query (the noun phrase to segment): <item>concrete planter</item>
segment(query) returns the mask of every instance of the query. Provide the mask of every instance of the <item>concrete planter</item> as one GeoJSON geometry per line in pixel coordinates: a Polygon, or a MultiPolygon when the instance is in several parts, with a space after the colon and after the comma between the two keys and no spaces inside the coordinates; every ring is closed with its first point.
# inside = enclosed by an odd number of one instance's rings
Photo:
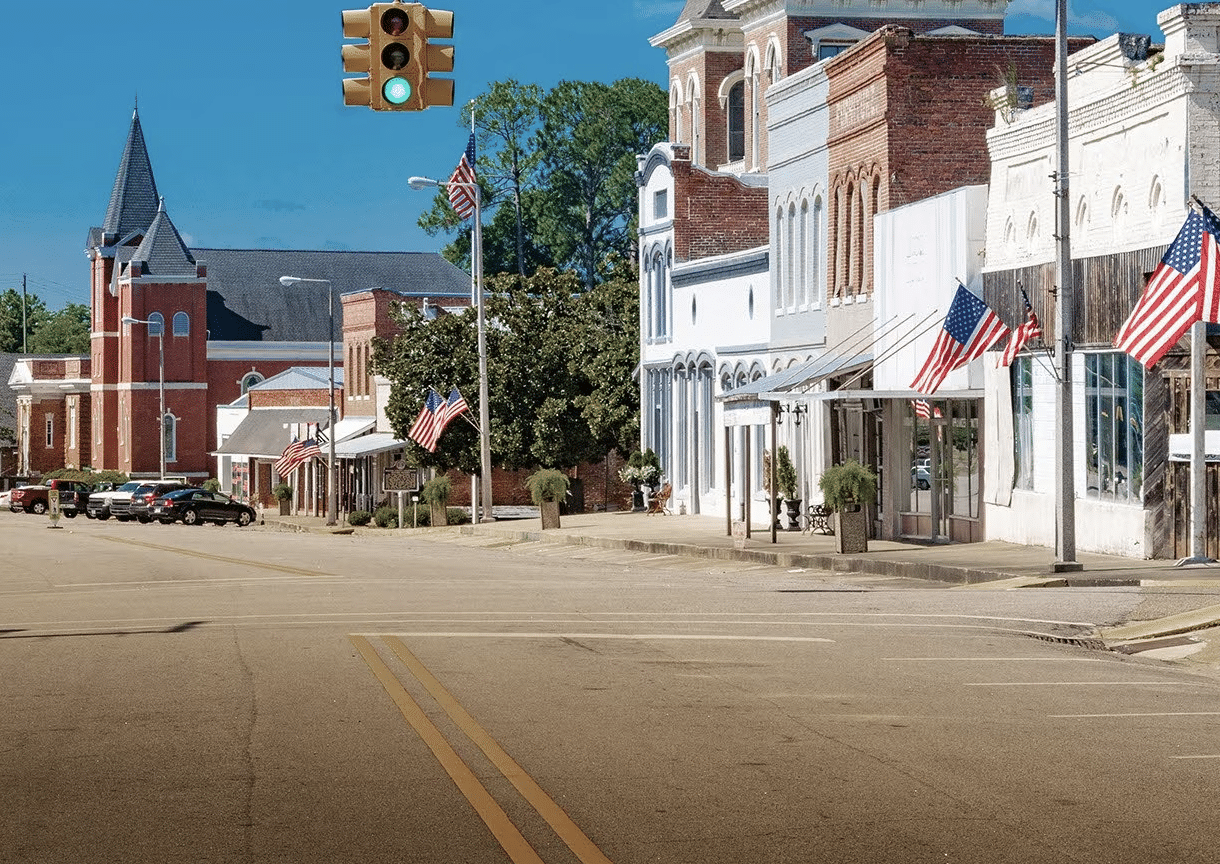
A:
{"type": "Polygon", "coordinates": [[[560,506],[559,502],[550,501],[540,503],[541,519],[541,530],[556,529],[560,528],[560,506]]]}
{"type": "Polygon", "coordinates": [[[447,503],[434,504],[430,505],[431,526],[435,527],[440,527],[447,526],[447,503]]]}
{"type": "Polygon", "coordinates": [[[291,515],[291,510],[292,502],[289,500],[278,500],[279,508],[279,515],[286,516],[291,515]]]}
{"type": "Polygon", "coordinates": [[[868,520],[866,509],[858,505],[847,505],[856,509],[841,508],[834,511],[832,518],[835,540],[836,552],[843,554],[853,554],[867,552],[868,520]]]}

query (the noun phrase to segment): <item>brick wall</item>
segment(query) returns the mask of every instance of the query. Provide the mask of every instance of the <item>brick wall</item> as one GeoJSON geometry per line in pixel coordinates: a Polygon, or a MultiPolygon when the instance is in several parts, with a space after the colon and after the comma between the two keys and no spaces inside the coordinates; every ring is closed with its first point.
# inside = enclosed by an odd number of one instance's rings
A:
{"type": "Polygon", "coordinates": [[[679,157],[684,154],[678,149],[672,164],[674,176],[674,261],[683,262],[767,245],[769,233],[767,191],[765,187],[748,187],[734,177],[712,174],[679,157]]]}

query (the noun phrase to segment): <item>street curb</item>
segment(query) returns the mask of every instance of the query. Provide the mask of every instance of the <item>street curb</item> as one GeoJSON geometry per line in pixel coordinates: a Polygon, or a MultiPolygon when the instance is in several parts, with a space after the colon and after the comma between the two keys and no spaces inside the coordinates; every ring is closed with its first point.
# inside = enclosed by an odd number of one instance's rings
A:
{"type": "Polygon", "coordinates": [[[1108,628],[1101,628],[1099,634],[1108,646],[1153,638],[1175,635],[1209,628],[1220,624],[1220,604],[1147,621],[1134,622],[1108,628]]]}
{"type": "Polygon", "coordinates": [[[800,568],[840,573],[848,572],[897,578],[906,578],[962,585],[996,582],[1012,578],[1010,574],[984,569],[833,554],[808,554],[721,547],[709,547],[679,543],[584,536],[538,530],[515,530],[472,525],[452,526],[458,533],[471,536],[492,535],[520,542],[546,542],[562,545],[617,549],[654,554],[757,563],[789,568],[800,568]]]}

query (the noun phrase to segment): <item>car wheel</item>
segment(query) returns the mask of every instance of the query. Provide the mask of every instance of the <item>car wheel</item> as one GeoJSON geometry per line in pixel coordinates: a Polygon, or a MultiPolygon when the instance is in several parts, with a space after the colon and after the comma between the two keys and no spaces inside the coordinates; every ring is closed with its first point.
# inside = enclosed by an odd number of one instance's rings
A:
{"type": "Polygon", "coordinates": [[[252,519],[250,513],[244,511],[239,514],[237,520],[238,527],[246,527],[251,523],[252,519]]]}
{"type": "Polygon", "coordinates": [[[123,522],[130,521],[131,517],[129,516],[117,516],[115,517],[118,521],[123,522]]]}
{"type": "Polygon", "coordinates": [[[87,519],[91,519],[95,518],[93,514],[87,510],[86,509],[85,514],[87,519]]]}
{"type": "Polygon", "coordinates": [[[67,511],[62,511],[64,516],[67,518],[73,518],[77,515],[75,510],[65,510],[67,511]]]}
{"type": "Polygon", "coordinates": [[[31,512],[37,515],[40,515],[46,512],[47,506],[44,502],[36,501],[30,508],[31,512]]]}
{"type": "Polygon", "coordinates": [[[97,514],[96,519],[103,521],[107,520],[111,517],[108,511],[102,511],[97,514]]]}
{"type": "Polygon", "coordinates": [[[183,514],[182,518],[184,525],[193,525],[200,524],[199,515],[197,511],[193,509],[187,509],[183,514]]]}
{"type": "Polygon", "coordinates": [[[136,518],[139,523],[143,524],[147,524],[151,521],[151,517],[145,516],[137,516],[136,518]]]}

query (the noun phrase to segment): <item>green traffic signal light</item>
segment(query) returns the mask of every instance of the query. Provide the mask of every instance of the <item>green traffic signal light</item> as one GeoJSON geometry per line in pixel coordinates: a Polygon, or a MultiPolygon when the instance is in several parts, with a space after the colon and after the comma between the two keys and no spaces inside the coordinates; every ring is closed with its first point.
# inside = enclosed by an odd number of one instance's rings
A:
{"type": "Polygon", "coordinates": [[[412,93],[411,85],[406,79],[399,77],[394,77],[387,80],[383,88],[383,95],[386,101],[394,105],[400,105],[405,103],[410,100],[412,93]]]}

